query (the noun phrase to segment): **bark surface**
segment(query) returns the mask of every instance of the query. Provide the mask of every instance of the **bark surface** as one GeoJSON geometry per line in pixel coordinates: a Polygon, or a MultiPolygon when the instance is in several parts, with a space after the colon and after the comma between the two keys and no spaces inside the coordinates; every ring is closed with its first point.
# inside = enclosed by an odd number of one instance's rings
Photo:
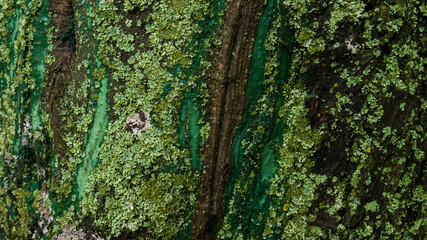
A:
{"type": "Polygon", "coordinates": [[[367,239],[425,239],[427,215],[427,170],[426,166],[427,112],[427,4],[418,0],[341,0],[332,2],[297,0],[144,0],[29,0],[25,1],[3,0],[0,13],[0,239],[367,239]]]}

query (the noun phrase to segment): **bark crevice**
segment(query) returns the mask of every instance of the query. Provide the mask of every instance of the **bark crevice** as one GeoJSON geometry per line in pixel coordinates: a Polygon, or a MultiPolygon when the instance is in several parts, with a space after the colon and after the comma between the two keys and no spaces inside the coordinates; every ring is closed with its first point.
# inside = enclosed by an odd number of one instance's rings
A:
{"type": "Polygon", "coordinates": [[[43,97],[46,102],[46,109],[50,116],[52,131],[53,131],[54,145],[54,150],[61,158],[64,157],[65,147],[65,143],[62,137],[64,123],[60,114],[60,100],[64,98],[66,94],[66,90],[70,81],[70,75],[72,71],[74,60],[76,56],[75,51],[74,29],[70,29],[74,27],[74,15],[73,4],[71,0],[51,0],[49,3],[49,9],[52,14],[51,22],[54,30],[52,32],[52,40],[53,50],[49,52],[49,55],[53,57],[54,61],[51,65],[47,65],[48,73],[47,77],[48,81],[48,84],[44,90],[43,97]]]}
{"type": "Polygon", "coordinates": [[[230,168],[230,164],[232,141],[235,132],[242,119],[243,111],[246,104],[245,94],[251,61],[250,57],[253,50],[253,41],[258,21],[258,17],[263,8],[263,1],[258,0],[247,2],[239,0],[231,2],[225,15],[223,31],[220,37],[221,45],[218,50],[217,60],[208,76],[207,82],[210,90],[211,96],[206,113],[207,120],[210,124],[210,133],[204,153],[205,157],[203,165],[198,203],[193,218],[193,224],[192,239],[214,239],[217,228],[223,213],[223,196],[225,185],[230,168]]]}

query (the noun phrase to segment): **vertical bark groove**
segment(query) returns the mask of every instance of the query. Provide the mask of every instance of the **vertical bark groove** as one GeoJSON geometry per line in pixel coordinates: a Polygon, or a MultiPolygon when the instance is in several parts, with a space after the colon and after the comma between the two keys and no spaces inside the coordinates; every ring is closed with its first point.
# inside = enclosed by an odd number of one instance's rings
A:
{"type": "Polygon", "coordinates": [[[54,146],[54,151],[60,155],[65,151],[65,143],[62,138],[62,128],[64,124],[61,118],[59,109],[60,107],[60,100],[66,95],[65,91],[68,85],[69,79],[72,69],[72,65],[75,58],[75,54],[73,51],[73,45],[70,38],[62,38],[69,28],[71,23],[70,20],[73,19],[73,5],[71,0],[51,0],[49,3],[49,7],[53,17],[51,18],[53,29],[53,37],[52,41],[53,49],[49,54],[54,57],[55,61],[52,65],[47,65],[48,71],[49,73],[47,77],[49,83],[44,92],[44,98],[47,104],[47,111],[49,112],[55,145],[54,146]]]}
{"type": "Polygon", "coordinates": [[[217,60],[207,81],[211,90],[211,98],[206,116],[210,124],[210,135],[204,152],[205,156],[198,203],[193,220],[193,226],[192,239],[213,239],[219,222],[222,216],[223,207],[222,205],[224,189],[230,165],[232,139],[236,129],[241,122],[246,100],[245,93],[251,60],[250,56],[253,50],[253,39],[257,24],[258,15],[263,7],[263,1],[258,0],[247,2],[235,0],[228,6],[223,27],[223,32],[220,38],[222,44],[218,52],[217,60]]]}

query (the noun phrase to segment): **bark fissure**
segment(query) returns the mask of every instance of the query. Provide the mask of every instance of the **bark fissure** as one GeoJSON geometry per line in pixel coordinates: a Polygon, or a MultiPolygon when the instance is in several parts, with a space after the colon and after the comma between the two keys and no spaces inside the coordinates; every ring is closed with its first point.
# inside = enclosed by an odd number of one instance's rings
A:
{"type": "Polygon", "coordinates": [[[253,50],[253,40],[257,24],[257,18],[263,7],[263,1],[258,0],[247,3],[243,1],[234,1],[228,6],[223,27],[223,32],[219,38],[222,44],[218,51],[217,60],[207,80],[211,91],[211,97],[206,116],[210,124],[210,133],[204,153],[205,157],[200,186],[200,193],[195,213],[193,219],[193,226],[192,239],[213,239],[220,220],[222,216],[223,207],[222,205],[224,188],[230,168],[231,148],[234,133],[241,121],[246,100],[245,94],[248,75],[251,61],[250,56],[253,50]]]}
{"type": "Polygon", "coordinates": [[[64,146],[65,144],[61,138],[63,122],[60,115],[60,100],[65,96],[67,87],[69,83],[69,76],[72,70],[72,66],[76,55],[73,51],[72,37],[64,37],[72,24],[69,20],[74,19],[73,13],[74,14],[72,2],[71,0],[64,1],[60,0],[52,0],[49,2],[50,10],[53,16],[51,20],[54,29],[52,42],[53,46],[53,50],[49,54],[54,57],[55,61],[52,65],[47,66],[49,74],[47,77],[49,79],[49,83],[44,94],[47,102],[47,109],[50,115],[55,145],[54,147],[56,152],[60,155],[65,151],[64,146]]]}

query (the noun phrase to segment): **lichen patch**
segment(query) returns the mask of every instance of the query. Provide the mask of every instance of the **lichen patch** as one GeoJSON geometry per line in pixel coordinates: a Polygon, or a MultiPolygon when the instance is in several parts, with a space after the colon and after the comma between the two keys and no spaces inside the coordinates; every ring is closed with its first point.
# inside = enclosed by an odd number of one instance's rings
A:
{"type": "Polygon", "coordinates": [[[150,115],[147,113],[145,113],[138,111],[131,117],[126,118],[126,129],[131,132],[134,137],[140,137],[143,132],[147,131],[150,127],[151,126],[150,121],[150,115]]]}

